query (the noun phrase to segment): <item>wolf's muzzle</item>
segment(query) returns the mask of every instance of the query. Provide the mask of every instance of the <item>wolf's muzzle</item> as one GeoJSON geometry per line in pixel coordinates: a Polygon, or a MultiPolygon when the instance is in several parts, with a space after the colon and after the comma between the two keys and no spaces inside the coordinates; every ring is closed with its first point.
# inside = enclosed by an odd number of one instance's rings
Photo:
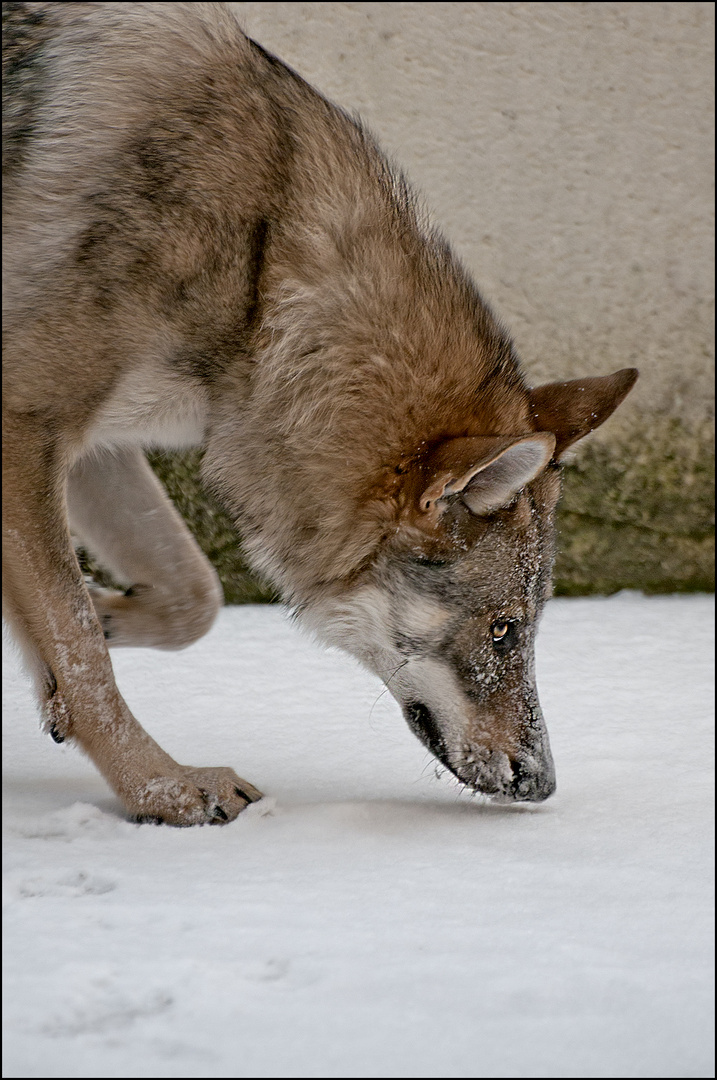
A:
{"type": "Polygon", "coordinates": [[[411,702],[403,706],[407,721],[411,729],[437,759],[462,783],[481,793],[496,797],[497,801],[545,801],[555,790],[555,772],[550,750],[537,738],[531,750],[512,758],[499,751],[457,756],[452,760],[437,718],[424,703],[411,702]]]}
{"type": "Polygon", "coordinates": [[[514,801],[543,801],[553,794],[556,787],[555,774],[551,759],[548,765],[541,770],[537,770],[532,760],[528,762],[520,759],[511,759],[510,763],[513,775],[513,780],[510,786],[509,795],[514,801]]]}

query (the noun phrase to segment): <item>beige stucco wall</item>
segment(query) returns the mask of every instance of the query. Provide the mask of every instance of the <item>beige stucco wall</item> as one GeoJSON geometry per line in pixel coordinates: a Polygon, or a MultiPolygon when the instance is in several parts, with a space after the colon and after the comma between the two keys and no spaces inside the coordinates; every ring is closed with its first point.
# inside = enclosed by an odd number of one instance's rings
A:
{"type": "Polygon", "coordinates": [[[339,104],[358,111],[420,189],[434,215],[513,334],[533,380],[596,373],[637,364],[643,375],[629,406],[704,416],[712,401],[712,77],[714,11],[712,3],[412,3],[289,3],[233,3],[246,30],[339,104]]]}

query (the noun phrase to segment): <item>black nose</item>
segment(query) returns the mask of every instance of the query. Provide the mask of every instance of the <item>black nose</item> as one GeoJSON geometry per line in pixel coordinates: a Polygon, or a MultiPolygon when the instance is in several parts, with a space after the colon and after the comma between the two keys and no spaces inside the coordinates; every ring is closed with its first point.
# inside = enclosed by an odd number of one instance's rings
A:
{"type": "Polygon", "coordinates": [[[552,795],[556,788],[555,774],[551,764],[547,771],[541,773],[535,770],[534,759],[530,763],[520,759],[511,759],[511,765],[513,776],[510,791],[516,801],[543,801],[552,795]]]}

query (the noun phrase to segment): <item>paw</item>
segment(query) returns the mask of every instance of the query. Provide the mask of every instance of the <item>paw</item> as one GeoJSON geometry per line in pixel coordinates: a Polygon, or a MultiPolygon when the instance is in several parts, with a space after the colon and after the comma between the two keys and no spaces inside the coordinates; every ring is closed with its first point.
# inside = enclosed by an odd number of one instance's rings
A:
{"type": "Polygon", "coordinates": [[[254,786],[241,778],[230,768],[223,767],[209,768],[201,768],[183,767],[184,775],[201,792],[205,808],[206,819],[213,823],[221,823],[235,819],[248,804],[258,801],[262,798],[262,793],[254,786]]]}
{"type": "Polygon", "coordinates": [[[199,589],[194,591],[185,583],[184,589],[179,587],[169,588],[137,584],[123,592],[109,590],[95,585],[89,585],[88,590],[108,646],[151,647],[174,650],[187,646],[205,634],[213,623],[220,606],[215,591],[209,590],[206,595],[199,589]]]}
{"type": "Polygon", "coordinates": [[[139,785],[125,801],[134,818],[141,822],[151,822],[182,826],[201,824],[222,824],[234,820],[247,805],[262,798],[261,792],[227,767],[199,768],[177,766],[178,775],[153,777],[139,785]]]}
{"type": "MultiPolygon", "coordinates": [[[[133,590],[120,591],[103,587],[92,581],[86,579],[85,584],[87,588],[106,641],[108,645],[123,644],[133,644],[131,637],[127,640],[124,625],[127,620],[127,611],[129,610],[131,620],[133,590]]],[[[143,645],[141,640],[136,644],[143,645]]]]}

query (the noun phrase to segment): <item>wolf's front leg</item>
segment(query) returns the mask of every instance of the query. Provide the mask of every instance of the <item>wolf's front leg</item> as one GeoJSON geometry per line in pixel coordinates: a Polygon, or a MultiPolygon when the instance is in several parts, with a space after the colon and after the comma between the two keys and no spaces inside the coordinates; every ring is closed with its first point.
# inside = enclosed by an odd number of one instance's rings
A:
{"type": "Polygon", "coordinates": [[[194,768],[178,765],[143,729],[129,711],[116,686],[103,635],[71,546],[66,514],[64,490],[66,480],[62,450],[31,416],[10,416],[3,425],[3,567],[5,611],[34,674],[50,732],[57,741],[72,738],[87,753],[133,816],[181,825],[232,820],[250,802],[260,798],[260,793],[228,768],[194,768]]]}
{"type": "Polygon", "coordinates": [[[126,593],[92,587],[91,597],[109,646],[150,646],[165,649],[179,649],[198,639],[211,628],[224,598],[218,576],[177,511],[139,448],[123,447],[118,449],[94,451],[75,464],[68,478],[68,508],[71,527],[103,567],[130,590],[126,593]]]}

